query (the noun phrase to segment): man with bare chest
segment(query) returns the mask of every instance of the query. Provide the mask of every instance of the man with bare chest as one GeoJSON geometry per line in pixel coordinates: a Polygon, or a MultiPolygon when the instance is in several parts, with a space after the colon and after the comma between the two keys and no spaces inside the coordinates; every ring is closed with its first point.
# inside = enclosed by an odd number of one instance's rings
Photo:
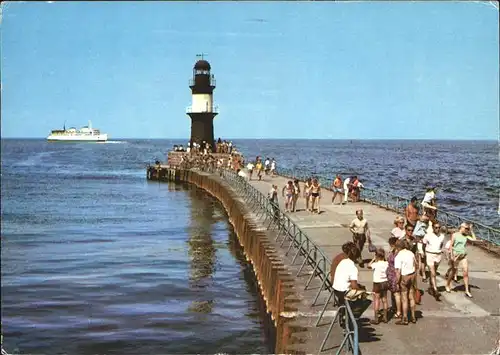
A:
{"type": "Polygon", "coordinates": [[[411,226],[415,227],[417,220],[418,222],[419,214],[419,209],[417,206],[417,198],[413,197],[408,205],[405,210],[405,214],[407,225],[411,225],[411,226]]]}

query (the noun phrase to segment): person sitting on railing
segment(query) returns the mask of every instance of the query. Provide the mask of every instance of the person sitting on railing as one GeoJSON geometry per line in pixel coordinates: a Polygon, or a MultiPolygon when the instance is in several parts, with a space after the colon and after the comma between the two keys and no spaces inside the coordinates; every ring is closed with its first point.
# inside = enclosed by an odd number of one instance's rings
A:
{"type": "Polygon", "coordinates": [[[434,187],[429,187],[426,192],[422,201],[421,204],[424,210],[423,212],[425,213],[433,222],[436,215],[436,192],[434,187]]]}

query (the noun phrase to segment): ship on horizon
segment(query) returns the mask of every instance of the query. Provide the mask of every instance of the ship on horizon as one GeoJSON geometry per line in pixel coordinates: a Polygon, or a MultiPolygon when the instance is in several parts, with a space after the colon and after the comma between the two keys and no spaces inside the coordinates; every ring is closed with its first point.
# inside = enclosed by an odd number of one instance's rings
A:
{"type": "Polygon", "coordinates": [[[92,124],[90,120],[88,122],[88,126],[84,126],[77,130],[74,126],[67,129],[65,123],[62,130],[52,130],[48,137],[47,136],[47,141],[53,142],[57,141],[66,142],[106,142],[108,139],[108,135],[105,133],[101,133],[99,129],[92,128],[92,124]]]}

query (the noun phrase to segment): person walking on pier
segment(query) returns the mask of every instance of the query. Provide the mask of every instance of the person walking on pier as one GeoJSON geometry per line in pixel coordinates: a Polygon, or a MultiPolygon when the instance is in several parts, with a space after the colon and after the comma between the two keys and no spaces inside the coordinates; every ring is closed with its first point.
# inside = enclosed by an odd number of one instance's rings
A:
{"type": "Polygon", "coordinates": [[[310,189],[310,200],[311,198],[310,206],[310,212],[314,213],[315,209],[318,214],[320,214],[320,208],[321,190],[321,186],[317,178],[313,178],[315,179],[312,179],[312,183],[310,189]]]}
{"type": "Polygon", "coordinates": [[[380,305],[382,305],[383,315],[383,322],[386,323],[388,322],[387,313],[388,309],[387,292],[389,288],[388,283],[387,271],[388,267],[388,263],[385,259],[385,251],[379,247],[375,252],[375,256],[369,264],[368,267],[373,269],[373,283],[374,305],[374,319],[370,323],[375,325],[379,324],[379,313],[380,305]]]}
{"type": "Polygon", "coordinates": [[[293,203],[294,190],[293,181],[289,180],[282,190],[282,195],[285,199],[285,212],[291,212],[292,205],[293,203]]]}
{"type": "Polygon", "coordinates": [[[356,217],[351,223],[349,229],[353,236],[353,241],[359,250],[359,260],[358,260],[360,267],[364,267],[364,262],[362,256],[362,252],[367,238],[370,238],[370,231],[368,221],[364,218],[362,209],[358,209],[356,212],[356,217]]]}
{"type": "Polygon", "coordinates": [[[425,259],[425,247],[422,240],[427,233],[431,231],[429,224],[429,217],[425,214],[421,216],[414,229],[413,234],[417,248],[415,252],[417,263],[418,274],[422,277],[422,282],[427,282],[425,271],[426,266],[425,259]]]}
{"type": "Polygon", "coordinates": [[[389,289],[391,292],[392,310],[395,318],[401,318],[401,294],[396,272],[395,267],[395,259],[397,252],[396,244],[398,240],[396,237],[391,237],[388,242],[389,244],[390,250],[387,256],[388,267],[386,272],[388,281],[389,289]]]}
{"type": "Polygon", "coordinates": [[[402,315],[400,320],[395,323],[398,325],[408,325],[408,308],[410,308],[411,316],[410,322],[416,323],[416,318],[415,314],[416,310],[415,294],[416,288],[416,266],[415,255],[409,250],[406,241],[402,240],[399,240],[396,245],[398,250],[398,253],[395,258],[395,267],[401,292],[402,304],[402,315]]]}
{"type": "Polygon", "coordinates": [[[429,268],[430,272],[430,285],[428,291],[431,296],[435,297],[436,301],[440,301],[440,294],[437,288],[436,273],[438,267],[441,261],[442,253],[442,249],[444,240],[444,236],[440,232],[441,227],[437,222],[432,225],[433,230],[428,232],[424,237],[422,241],[425,246],[426,246],[425,250],[426,258],[425,256],[426,264],[429,268]]]}
{"type": "Polygon", "coordinates": [[[269,158],[266,158],[264,165],[265,175],[269,175],[270,163],[270,162],[269,158]]]}
{"type": "Polygon", "coordinates": [[[250,162],[247,164],[247,168],[249,176],[249,181],[253,180],[252,179],[253,172],[254,168],[254,164],[251,162],[250,162]]]}
{"type": "MultiPolygon", "coordinates": [[[[342,191],[343,193],[342,186],[342,180],[341,175],[337,174],[336,177],[332,183],[332,186],[331,186],[333,193],[332,200],[332,204],[334,204],[337,197],[337,195],[343,196],[342,195],[342,191]]],[[[339,203],[340,206],[342,203],[342,197],[339,203]]]]}
{"type": "Polygon", "coordinates": [[[344,181],[343,186],[344,195],[344,199],[343,204],[347,204],[349,195],[349,192],[351,188],[351,177],[347,177],[344,181]]]}
{"type": "Polygon", "coordinates": [[[263,166],[261,160],[257,160],[255,168],[257,171],[258,180],[261,181],[262,179],[262,174],[263,166]]]}
{"type": "Polygon", "coordinates": [[[272,158],[271,162],[270,166],[271,165],[270,169],[271,175],[271,177],[275,177],[276,171],[276,162],[274,158],[272,158]]]}
{"type": "Polygon", "coordinates": [[[296,208],[297,202],[299,198],[301,190],[300,189],[299,181],[300,180],[296,179],[293,181],[294,193],[292,201],[292,212],[296,212],[296,208]]]}
{"type": "Polygon", "coordinates": [[[465,295],[470,298],[473,298],[470,292],[468,272],[469,270],[468,265],[466,245],[469,240],[475,240],[477,239],[472,229],[472,225],[465,222],[461,224],[459,231],[452,234],[450,246],[450,250],[452,259],[450,265],[450,270],[447,271],[448,276],[446,286],[446,291],[451,292],[450,284],[452,279],[458,270],[460,266],[463,271],[463,277],[465,289],[465,295]]]}
{"type": "Polygon", "coordinates": [[[312,178],[308,178],[305,183],[304,186],[304,190],[303,192],[305,200],[306,210],[307,211],[309,211],[310,197],[310,191],[312,184],[312,178]]]}
{"type": "Polygon", "coordinates": [[[417,205],[417,197],[412,197],[412,198],[405,210],[406,223],[414,227],[415,227],[418,220],[419,213],[419,209],[417,205]]]}

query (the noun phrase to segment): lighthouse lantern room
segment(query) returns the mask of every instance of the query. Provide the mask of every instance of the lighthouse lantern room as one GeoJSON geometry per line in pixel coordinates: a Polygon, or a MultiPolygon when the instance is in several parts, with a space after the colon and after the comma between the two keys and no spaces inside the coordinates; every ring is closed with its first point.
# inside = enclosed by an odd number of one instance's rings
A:
{"type": "Polygon", "coordinates": [[[213,102],[213,92],[215,88],[215,80],[214,75],[210,73],[211,67],[209,62],[203,59],[203,55],[200,55],[201,59],[196,62],[193,68],[193,76],[189,83],[192,94],[192,105],[187,108],[187,114],[191,119],[191,143],[195,142],[203,146],[203,142],[210,144],[211,149],[214,149],[214,138],[213,119],[219,113],[213,102]]]}

